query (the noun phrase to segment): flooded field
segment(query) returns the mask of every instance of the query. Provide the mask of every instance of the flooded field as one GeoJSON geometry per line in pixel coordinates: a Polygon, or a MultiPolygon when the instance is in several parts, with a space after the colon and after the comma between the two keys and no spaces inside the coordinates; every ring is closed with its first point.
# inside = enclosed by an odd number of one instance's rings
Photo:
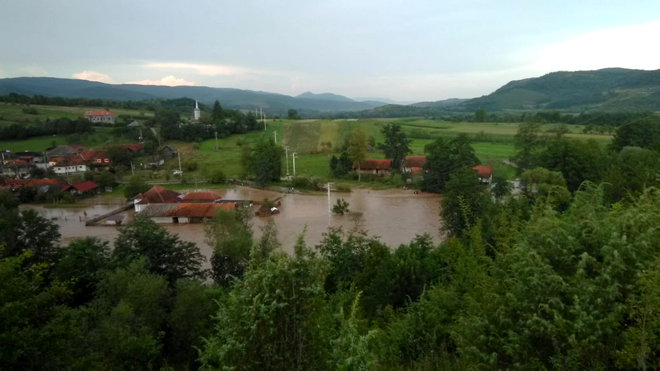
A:
{"type": "MultiPolygon", "coordinates": [[[[311,245],[317,244],[329,227],[342,227],[346,230],[354,228],[354,222],[347,216],[330,215],[329,206],[335,203],[338,198],[343,198],[349,202],[351,211],[363,213],[364,219],[361,228],[367,230],[370,235],[380,236],[381,240],[393,247],[409,242],[416,234],[429,233],[436,242],[440,241],[439,230],[439,199],[438,195],[416,194],[409,190],[396,190],[378,191],[357,189],[350,193],[333,193],[328,200],[327,194],[283,194],[244,187],[236,187],[228,190],[213,190],[225,199],[232,200],[244,199],[257,200],[281,198],[280,214],[273,216],[279,232],[279,237],[285,251],[290,251],[298,235],[307,227],[305,241],[311,245]]],[[[124,198],[111,199],[104,196],[86,200],[87,205],[80,207],[54,208],[32,205],[23,205],[22,208],[32,208],[59,225],[63,244],[81,237],[94,236],[112,242],[119,232],[120,227],[98,225],[85,227],[84,220],[116,209],[124,203],[124,198]]],[[[163,224],[166,229],[179,235],[182,240],[191,241],[198,245],[205,256],[211,257],[211,248],[205,243],[204,224],[163,224]]],[[[260,235],[260,227],[265,224],[267,218],[253,217],[253,226],[256,236],[260,235]]],[[[127,221],[133,218],[133,211],[126,211],[127,221]]]]}

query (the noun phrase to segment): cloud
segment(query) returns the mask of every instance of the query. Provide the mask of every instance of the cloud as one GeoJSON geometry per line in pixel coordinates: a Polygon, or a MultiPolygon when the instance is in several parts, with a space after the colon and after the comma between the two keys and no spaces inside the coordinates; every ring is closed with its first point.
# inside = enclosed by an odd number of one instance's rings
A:
{"type": "Polygon", "coordinates": [[[143,64],[143,67],[155,69],[168,70],[183,70],[192,71],[205,76],[228,76],[252,73],[261,73],[258,71],[243,67],[235,66],[211,64],[180,63],[175,62],[151,62],[143,64]]]}
{"type": "Polygon", "coordinates": [[[21,69],[22,72],[26,74],[26,76],[35,77],[47,76],[48,74],[46,70],[42,67],[37,65],[29,65],[31,66],[26,66],[22,68],[21,69]]]}
{"type": "Polygon", "coordinates": [[[109,76],[100,72],[94,71],[85,70],[82,72],[73,74],[72,77],[78,79],[93,81],[106,83],[111,84],[115,83],[113,79],[109,76]]]}
{"type": "Polygon", "coordinates": [[[660,33],[660,21],[645,24],[606,29],[581,35],[567,41],[546,47],[540,50],[535,61],[528,69],[551,71],[566,70],[588,70],[612,67],[617,67],[641,69],[660,69],[660,49],[654,47],[657,37],[660,33]]]}
{"type": "Polygon", "coordinates": [[[149,85],[172,86],[192,86],[196,83],[187,81],[185,79],[179,78],[171,75],[163,78],[159,80],[145,80],[130,82],[127,84],[149,85]]]}

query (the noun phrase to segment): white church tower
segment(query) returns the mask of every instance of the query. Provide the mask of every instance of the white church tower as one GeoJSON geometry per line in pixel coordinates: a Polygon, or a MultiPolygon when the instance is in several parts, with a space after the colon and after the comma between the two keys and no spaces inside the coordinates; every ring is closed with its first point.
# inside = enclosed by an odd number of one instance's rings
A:
{"type": "Polygon", "coordinates": [[[197,121],[200,119],[201,112],[198,106],[198,102],[196,100],[196,106],[194,110],[194,120],[197,121]]]}

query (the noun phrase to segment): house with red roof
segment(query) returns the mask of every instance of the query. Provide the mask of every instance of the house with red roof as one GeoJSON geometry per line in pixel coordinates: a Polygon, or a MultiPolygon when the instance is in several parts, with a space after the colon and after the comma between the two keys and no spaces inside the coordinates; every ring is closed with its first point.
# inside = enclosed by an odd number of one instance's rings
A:
{"type": "Polygon", "coordinates": [[[1,168],[2,174],[8,176],[22,177],[28,175],[30,171],[35,165],[32,164],[24,160],[20,159],[14,159],[12,160],[4,161],[1,168]]]}
{"type": "Polygon", "coordinates": [[[64,157],[64,158],[54,164],[53,169],[56,174],[63,175],[71,174],[76,173],[85,172],[89,170],[89,168],[84,160],[80,156],[74,155],[64,157]]]}
{"type": "Polygon", "coordinates": [[[181,194],[175,191],[167,189],[163,187],[159,186],[154,186],[148,191],[134,196],[135,213],[140,213],[147,205],[154,204],[173,204],[180,203],[182,200],[181,194]]]}
{"type": "Polygon", "coordinates": [[[121,145],[121,146],[129,150],[133,153],[139,153],[142,149],[144,145],[144,143],[135,143],[137,144],[133,144],[121,145]]]}
{"type": "Polygon", "coordinates": [[[391,168],[391,160],[387,159],[367,159],[361,163],[359,167],[354,166],[352,170],[359,171],[362,173],[368,173],[380,175],[389,175],[391,168]]]}
{"type": "Polygon", "coordinates": [[[115,124],[115,115],[109,111],[105,110],[94,110],[92,111],[86,111],[84,115],[85,118],[93,123],[104,123],[115,124]]]}
{"type": "Polygon", "coordinates": [[[176,208],[172,208],[167,212],[167,216],[172,218],[172,223],[199,223],[206,219],[213,218],[217,209],[228,210],[235,210],[237,203],[208,203],[204,204],[194,203],[179,203],[176,208]]]}
{"type": "Polygon", "coordinates": [[[103,150],[88,150],[80,153],[79,155],[88,165],[93,166],[110,166],[112,163],[109,156],[108,157],[107,151],[103,150]]]}
{"type": "Polygon", "coordinates": [[[68,192],[75,195],[81,195],[86,194],[97,193],[99,189],[98,185],[91,181],[83,181],[85,182],[78,183],[71,185],[67,185],[62,188],[62,192],[68,192]]]}
{"type": "Polygon", "coordinates": [[[416,155],[418,156],[406,156],[402,164],[402,171],[406,173],[420,173],[423,171],[422,168],[426,161],[426,156],[422,156],[416,155]]]}
{"type": "Polygon", "coordinates": [[[492,182],[493,167],[491,166],[486,166],[478,165],[478,166],[471,167],[477,174],[481,183],[490,185],[492,182]]]}

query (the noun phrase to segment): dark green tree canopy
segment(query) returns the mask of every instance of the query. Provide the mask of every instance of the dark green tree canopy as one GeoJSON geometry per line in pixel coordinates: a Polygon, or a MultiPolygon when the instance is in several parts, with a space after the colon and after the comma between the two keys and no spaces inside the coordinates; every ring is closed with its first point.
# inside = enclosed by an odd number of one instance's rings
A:
{"type": "Polygon", "coordinates": [[[378,148],[384,152],[386,158],[392,160],[392,169],[396,170],[401,168],[405,156],[411,153],[410,145],[412,141],[408,139],[405,133],[401,130],[401,126],[397,124],[387,124],[381,129],[381,133],[385,136],[385,143],[379,144],[378,148]]]}

